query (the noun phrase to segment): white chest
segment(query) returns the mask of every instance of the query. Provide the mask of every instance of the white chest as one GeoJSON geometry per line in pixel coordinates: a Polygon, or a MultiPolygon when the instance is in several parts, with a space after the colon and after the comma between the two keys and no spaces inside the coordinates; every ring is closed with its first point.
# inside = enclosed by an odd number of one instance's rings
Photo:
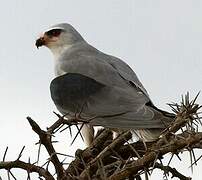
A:
{"type": "Polygon", "coordinates": [[[57,61],[54,68],[56,78],[57,77],[65,74],[68,73],[63,70],[62,69],[59,63],[57,61]]]}

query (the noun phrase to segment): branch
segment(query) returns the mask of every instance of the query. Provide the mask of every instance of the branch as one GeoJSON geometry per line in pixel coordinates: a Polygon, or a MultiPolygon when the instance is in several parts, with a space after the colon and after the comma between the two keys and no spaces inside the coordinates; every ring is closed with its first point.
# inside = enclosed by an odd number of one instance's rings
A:
{"type": "Polygon", "coordinates": [[[126,165],[123,169],[109,177],[109,180],[120,180],[130,176],[131,175],[137,174],[138,172],[146,167],[151,167],[157,158],[161,158],[164,155],[170,152],[172,152],[174,153],[184,149],[184,148],[191,147],[192,147],[192,145],[199,143],[202,139],[202,133],[196,133],[192,135],[191,135],[184,139],[174,139],[167,144],[168,145],[163,146],[160,148],[153,149],[152,151],[147,153],[142,157],[138,159],[133,161],[133,162],[126,165]]]}
{"type": "Polygon", "coordinates": [[[191,180],[191,178],[189,177],[187,177],[177,171],[176,169],[169,166],[163,166],[163,165],[156,162],[154,168],[157,168],[162,170],[166,173],[170,173],[169,172],[172,174],[172,178],[175,177],[179,178],[181,180],[191,180]]]}
{"type": "Polygon", "coordinates": [[[58,175],[58,179],[62,180],[62,179],[67,177],[64,169],[61,162],[59,160],[56,152],[51,141],[52,136],[45,131],[41,129],[37,123],[29,117],[27,117],[27,119],[29,122],[34,132],[37,133],[40,139],[40,143],[44,145],[50,157],[50,159],[54,166],[57,174],[58,175]]]}
{"type": "Polygon", "coordinates": [[[14,161],[10,161],[4,162],[0,162],[0,169],[4,169],[9,170],[13,168],[18,168],[26,170],[28,173],[32,173],[33,172],[37,173],[41,176],[45,178],[47,180],[54,180],[53,176],[48,172],[50,171],[48,171],[43,168],[39,166],[37,166],[33,164],[28,163],[18,160],[14,161]]]}
{"type": "Polygon", "coordinates": [[[88,165],[82,173],[81,172],[80,178],[82,179],[86,179],[89,175],[91,176],[98,168],[98,164],[97,162],[101,160],[103,163],[109,158],[110,154],[113,154],[113,151],[119,149],[127,140],[131,139],[132,136],[130,132],[125,132],[125,133],[121,135],[117,138],[101,152],[99,153],[97,157],[90,161],[88,165]]]}
{"type": "Polygon", "coordinates": [[[104,148],[112,142],[112,131],[105,129],[93,142],[90,147],[89,147],[82,151],[83,150],[77,150],[76,155],[76,159],[70,163],[66,171],[69,174],[71,174],[71,176],[75,176],[77,175],[77,171],[79,171],[79,174],[86,168],[81,160],[82,158],[86,164],[87,163],[97,156],[104,148]]]}

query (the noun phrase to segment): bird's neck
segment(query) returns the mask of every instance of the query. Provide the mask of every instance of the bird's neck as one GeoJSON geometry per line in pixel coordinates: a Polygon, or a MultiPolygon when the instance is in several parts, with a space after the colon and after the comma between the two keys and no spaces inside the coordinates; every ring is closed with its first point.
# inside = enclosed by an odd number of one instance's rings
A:
{"type": "Polygon", "coordinates": [[[62,45],[64,46],[51,47],[50,49],[52,52],[55,60],[58,60],[61,55],[73,46],[74,45],[62,45]]]}
{"type": "Polygon", "coordinates": [[[67,56],[68,52],[72,52],[72,48],[73,49],[77,47],[81,47],[79,46],[84,45],[88,44],[84,41],[80,41],[82,42],[78,42],[71,45],[67,45],[59,47],[59,46],[56,48],[50,48],[54,56],[54,65],[55,73],[56,77],[63,75],[67,73],[65,70],[64,72],[64,68],[62,68],[64,65],[64,61],[68,61],[68,59],[64,57],[64,52],[67,56]]]}

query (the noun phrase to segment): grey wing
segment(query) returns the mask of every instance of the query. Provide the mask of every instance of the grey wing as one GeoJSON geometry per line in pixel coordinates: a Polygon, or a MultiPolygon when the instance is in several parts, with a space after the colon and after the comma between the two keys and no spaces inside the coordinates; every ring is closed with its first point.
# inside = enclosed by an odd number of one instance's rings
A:
{"type": "Polygon", "coordinates": [[[72,73],[68,73],[54,79],[51,83],[50,88],[51,92],[51,96],[58,109],[64,114],[69,113],[73,113],[80,112],[81,108],[83,117],[98,117],[89,122],[93,125],[98,125],[110,128],[127,129],[134,129],[157,128],[162,128],[161,117],[159,113],[159,118],[156,118],[158,113],[144,105],[147,101],[144,94],[138,95],[138,92],[133,94],[134,95],[129,94],[126,88],[115,87],[111,87],[101,84],[95,80],[86,76],[80,74],[72,73]]]}
{"type": "Polygon", "coordinates": [[[94,125],[100,125],[105,127],[123,129],[135,129],[158,128],[166,128],[165,124],[168,124],[170,121],[170,119],[165,117],[159,112],[153,108],[145,105],[147,101],[144,94],[136,95],[133,96],[129,94],[127,94],[127,90],[118,88],[113,88],[105,87],[98,93],[90,97],[87,102],[87,107],[85,113],[92,116],[99,116],[90,122],[94,125]]]}
{"type": "Polygon", "coordinates": [[[148,101],[144,94],[133,93],[133,94],[128,93],[127,88],[113,87],[106,86],[98,82],[93,79],[83,75],[74,73],[68,73],[54,79],[51,83],[50,88],[51,92],[51,96],[57,107],[63,114],[70,112],[74,113],[79,112],[82,108],[82,114],[86,117],[93,117],[97,116],[98,117],[89,122],[93,125],[99,125],[110,128],[129,129],[159,128],[162,126],[158,119],[152,119],[155,115],[153,111],[144,104],[148,101]]]}
{"type": "Polygon", "coordinates": [[[139,80],[137,76],[134,71],[130,68],[130,66],[120,59],[113,56],[106,55],[110,58],[107,58],[107,59],[111,65],[115,68],[122,78],[123,78],[127,81],[128,81],[132,84],[137,88],[139,88],[148,98],[149,96],[146,90],[142,84],[139,80]]]}

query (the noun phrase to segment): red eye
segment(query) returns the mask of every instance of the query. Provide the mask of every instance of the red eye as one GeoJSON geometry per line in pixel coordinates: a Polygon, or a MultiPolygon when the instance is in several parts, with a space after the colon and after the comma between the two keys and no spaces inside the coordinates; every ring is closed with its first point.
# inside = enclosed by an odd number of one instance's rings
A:
{"type": "Polygon", "coordinates": [[[52,36],[56,37],[60,35],[62,31],[61,29],[53,29],[45,33],[50,37],[54,37],[52,36]]]}

